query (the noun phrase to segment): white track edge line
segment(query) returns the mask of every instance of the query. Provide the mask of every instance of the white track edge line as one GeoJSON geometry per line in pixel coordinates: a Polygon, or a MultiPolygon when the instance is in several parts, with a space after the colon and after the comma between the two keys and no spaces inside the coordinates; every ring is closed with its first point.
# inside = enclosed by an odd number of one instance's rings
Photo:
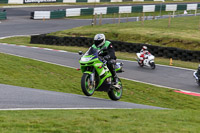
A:
{"type": "MultiPolygon", "coordinates": [[[[192,71],[196,71],[193,69],[185,68],[181,67],[171,66],[166,65],[156,64],[157,66],[161,66],[166,67],[179,69],[192,71]]],[[[116,59],[119,60],[129,62],[138,62],[136,61],[132,61],[128,60],[116,59]]]]}
{"type": "MultiPolygon", "coordinates": [[[[122,77],[120,77],[120,78],[131,81],[142,83],[155,86],[157,87],[161,87],[169,89],[177,90],[182,91],[184,92],[185,90],[175,88],[171,87],[164,86],[151,83],[140,81],[126,78],[122,77]]],[[[30,59],[42,62],[56,65],[70,68],[77,69],[76,67],[73,67],[65,65],[54,63],[46,61],[35,59],[22,56],[8,53],[0,52],[1,53],[7,54],[15,56],[24,58],[29,59],[30,59]]],[[[200,94],[200,93],[197,92],[187,91],[188,92],[200,94]]]]}
{"type": "MultiPolygon", "coordinates": [[[[48,48],[34,47],[23,45],[10,44],[6,43],[0,43],[0,44],[7,45],[15,46],[22,47],[36,48],[40,48],[41,49],[54,51],[61,52],[65,52],[73,54],[77,54],[74,52],[67,51],[61,50],[56,50],[48,48]]],[[[161,66],[170,68],[174,68],[184,70],[193,71],[197,71],[194,69],[185,68],[181,67],[171,66],[166,65],[156,64],[157,66],[161,66]]],[[[129,62],[134,62],[134,63],[138,61],[125,60],[121,59],[116,59],[119,60],[129,62]]],[[[20,35],[18,36],[22,36],[24,35],[20,35]]]]}
{"type": "Polygon", "coordinates": [[[65,65],[54,63],[50,62],[37,59],[31,58],[26,57],[18,55],[5,52],[0,52],[1,53],[7,54],[10,55],[19,57],[28,59],[32,59],[33,60],[42,62],[56,65],[60,66],[67,67],[75,69],[77,69],[77,68],[65,65]]]}
{"type": "Polygon", "coordinates": [[[106,109],[106,110],[119,109],[134,109],[132,108],[6,108],[4,109],[0,109],[0,111],[16,111],[20,110],[18,111],[23,110],[92,110],[90,109],[97,110],[103,110],[101,109],[105,110],[106,109]]]}

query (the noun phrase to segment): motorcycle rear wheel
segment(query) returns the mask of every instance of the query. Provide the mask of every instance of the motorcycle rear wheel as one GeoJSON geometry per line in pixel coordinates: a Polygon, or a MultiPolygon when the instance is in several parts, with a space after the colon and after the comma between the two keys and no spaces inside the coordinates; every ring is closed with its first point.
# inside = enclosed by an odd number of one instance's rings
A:
{"type": "Polygon", "coordinates": [[[87,83],[91,81],[89,80],[90,78],[90,74],[88,74],[84,73],[81,80],[81,86],[83,93],[87,96],[92,96],[95,90],[95,89],[94,85],[92,88],[89,88],[89,83],[87,83]]]}
{"type": "Polygon", "coordinates": [[[123,89],[123,88],[120,78],[118,82],[118,83],[120,86],[120,88],[117,88],[113,87],[109,92],[108,90],[108,95],[110,99],[116,101],[120,99],[122,95],[123,89]]]}
{"type": "Polygon", "coordinates": [[[142,62],[141,64],[138,60],[138,65],[141,67],[145,66],[144,65],[142,62]]]}

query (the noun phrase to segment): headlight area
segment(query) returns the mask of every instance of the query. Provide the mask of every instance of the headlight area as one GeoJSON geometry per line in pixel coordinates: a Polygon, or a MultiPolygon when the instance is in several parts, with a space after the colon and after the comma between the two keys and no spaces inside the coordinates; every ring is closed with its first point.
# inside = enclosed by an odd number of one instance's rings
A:
{"type": "Polygon", "coordinates": [[[81,61],[86,62],[91,60],[93,58],[89,57],[83,57],[82,56],[81,61]]]}

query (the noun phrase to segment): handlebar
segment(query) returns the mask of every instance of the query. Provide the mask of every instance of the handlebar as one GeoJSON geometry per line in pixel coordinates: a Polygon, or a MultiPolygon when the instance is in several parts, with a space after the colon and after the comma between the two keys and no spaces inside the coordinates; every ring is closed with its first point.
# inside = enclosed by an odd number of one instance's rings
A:
{"type": "Polygon", "coordinates": [[[102,67],[103,67],[107,64],[107,60],[105,60],[102,56],[98,56],[98,57],[103,63],[102,67]]]}

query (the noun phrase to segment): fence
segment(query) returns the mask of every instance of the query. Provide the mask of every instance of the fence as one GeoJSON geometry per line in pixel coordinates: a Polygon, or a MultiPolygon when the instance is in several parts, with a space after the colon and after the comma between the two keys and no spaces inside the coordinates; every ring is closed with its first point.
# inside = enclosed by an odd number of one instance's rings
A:
{"type": "MultiPolygon", "coordinates": [[[[154,55],[158,57],[162,57],[169,58],[177,59],[185,61],[200,61],[200,51],[195,51],[185,50],[177,48],[171,47],[163,47],[150,45],[137,43],[131,43],[116,41],[110,41],[112,42],[114,46],[116,51],[127,52],[134,53],[140,51],[143,45],[144,47],[144,45],[148,46],[150,52],[154,55]]],[[[73,46],[86,47],[90,47],[92,44],[93,40],[92,38],[78,37],[58,37],[54,36],[38,35],[33,35],[35,36],[31,36],[31,43],[38,44],[56,45],[65,46],[73,46]]]]}
{"type": "Polygon", "coordinates": [[[127,6],[109,7],[104,7],[86,8],[70,8],[65,10],[47,11],[35,11],[31,13],[31,18],[36,19],[41,19],[45,18],[47,19],[60,18],[76,16],[89,15],[100,14],[104,14],[123,13],[136,13],[147,12],[166,11],[170,11],[174,12],[180,10],[193,10],[197,11],[197,9],[200,9],[200,4],[160,4],[156,5],[145,5],[131,6],[127,6]]]}

